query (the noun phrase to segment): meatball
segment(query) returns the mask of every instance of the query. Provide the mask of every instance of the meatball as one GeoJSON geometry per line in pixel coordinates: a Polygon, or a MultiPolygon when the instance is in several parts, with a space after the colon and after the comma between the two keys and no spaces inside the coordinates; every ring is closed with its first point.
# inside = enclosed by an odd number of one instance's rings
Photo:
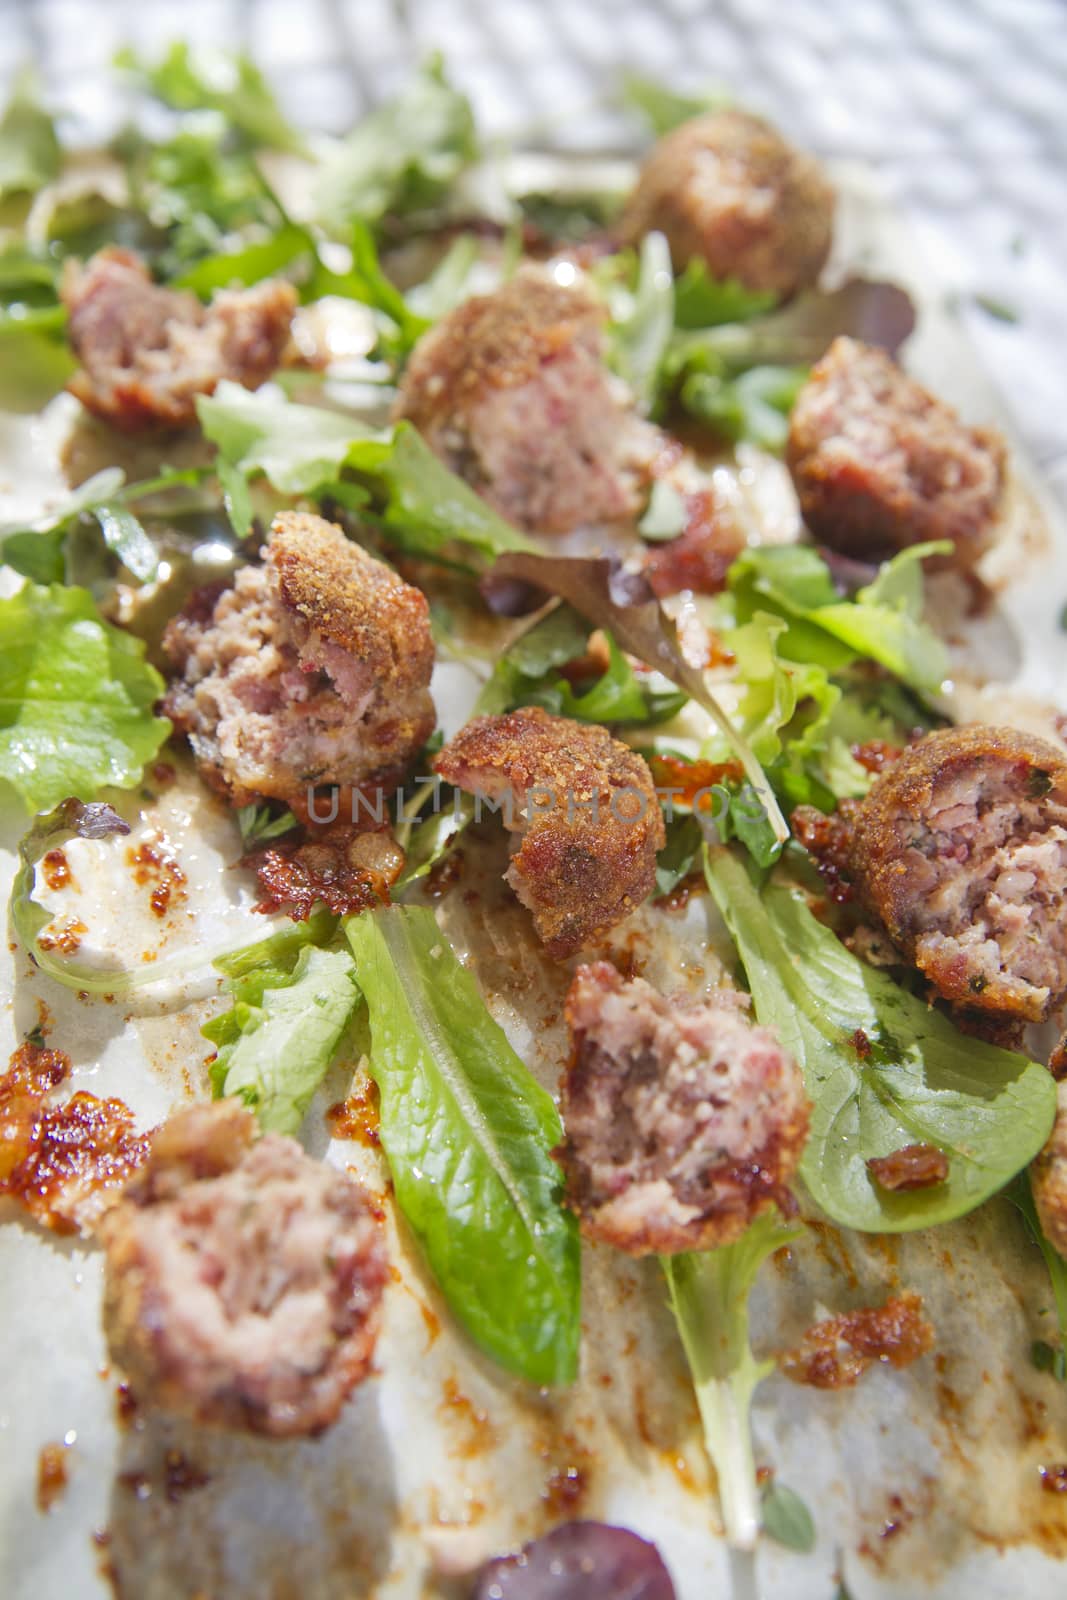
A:
{"type": "Polygon", "coordinates": [[[931,732],[907,749],[875,782],[867,798],[852,811],[848,867],[856,893],[884,925],[894,943],[947,1001],[997,1015],[1036,1021],[1047,1017],[1067,994],[1067,757],[1047,743],[1009,729],[973,725],[931,732]]]}
{"type": "Polygon", "coordinates": [[[257,1139],[253,1114],[235,1099],[191,1107],[172,1116],[155,1134],[149,1159],[105,1221],[104,1323],[111,1355],[125,1372],[138,1396],[205,1423],[276,1436],[316,1433],[335,1421],[346,1398],[370,1370],[388,1265],[372,1203],[363,1189],[348,1176],[309,1158],[294,1140],[271,1133],[257,1139]]]}
{"type": "Polygon", "coordinates": [[[1057,1111],[1052,1131],[1045,1146],[1031,1166],[1031,1181],[1034,1201],[1045,1235],[1060,1254],[1067,1258],[1067,1080],[1061,1079],[1057,1085],[1057,1111]]]}
{"type": "Polygon", "coordinates": [[[966,426],[953,410],[908,376],[884,351],[841,336],[815,367],[797,399],[791,417],[786,457],[805,521],[816,538],[838,552],[867,561],[882,560],[913,544],[935,540],[948,540],[954,546],[951,563],[968,569],[991,544],[1004,486],[1006,455],[1003,441],[992,431],[966,426]]]}
{"type": "Polygon", "coordinates": [[[533,916],[535,928],[552,959],[563,960],[627,917],[654,887],[657,852],[665,845],[665,829],[651,774],[644,759],[598,725],[579,723],[530,706],[503,716],[475,718],[435,758],[434,768],[444,780],[499,808],[506,827],[524,835],[511,860],[506,879],[533,916]]]}
{"type": "Polygon", "coordinates": [[[217,292],[207,307],[194,294],[156,286],[141,258],[131,251],[109,246],[85,264],[67,262],[62,283],[62,297],[69,314],[68,337],[81,366],[67,387],[89,410],[120,429],[130,432],[147,426],[180,427],[196,422],[195,397],[211,393],[224,378],[255,389],[275,372],[288,342],[297,297],[290,283],[270,278],[248,289],[217,292]]]}
{"type": "Polygon", "coordinates": [[[177,675],[165,699],[163,708],[189,740],[203,777],[238,806],[260,796],[284,800],[302,815],[310,787],[333,784],[347,791],[372,782],[391,789],[434,728],[436,718],[428,687],[435,658],[426,597],[346,538],[338,527],[308,513],[282,513],[275,519],[263,564],[244,567],[229,588],[197,596],[167,627],[162,646],[177,675]]]}
{"type": "Polygon", "coordinates": [[[634,1255],[707,1249],[736,1240],[772,1203],[792,1209],[788,1188],[809,1131],[809,1107],[800,1071],[770,1030],[752,1025],[743,1011],[748,998],[726,990],[702,1002],[683,994],[665,997],[640,978],[627,981],[608,963],[599,962],[578,969],[565,1008],[574,1051],[564,1077],[561,1107],[566,1137],[557,1157],[565,1172],[567,1201],[579,1217],[583,1233],[634,1255]]]}
{"type": "Polygon", "coordinates": [[[666,235],[676,270],[681,271],[692,261],[703,261],[714,279],[738,279],[746,288],[786,298],[816,282],[831,248],[835,199],[833,190],[815,159],[791,147],[766,120],[739,110],[723,110],[689,120],[658,142],[643,167],[620,224],[623,240],[632,243],[655,229],[666,235]]]}
{"type": "Polygon", "coordinates": [[[529,531],[557,535],[579,526],[634,518],[644,506],[650,465],[660,445],[659,431],[636,417],[626,388],[604,363],[603,309],[586,288],[561,285],[547,272],[528,266],[492,294],[471,298],[444,318],[419,341],[404,375],[396,414],[413,422],[437,455],[507,519],[529,531]]]}

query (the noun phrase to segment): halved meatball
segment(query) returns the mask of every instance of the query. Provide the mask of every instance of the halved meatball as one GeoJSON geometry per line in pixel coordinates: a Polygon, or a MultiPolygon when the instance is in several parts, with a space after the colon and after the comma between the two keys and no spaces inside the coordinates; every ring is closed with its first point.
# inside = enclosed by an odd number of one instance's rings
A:
{"type": "Polygon", "coordinates": [[[92,412],[121,429],[131,431],[148,426],[181,427],[196,421],[195,397],[211,393],[224,378],[255,389],[277,369],[289,339],[290,325],[297,301],[293,286],[277,278],[267,279],[247,289],[218,291],[207,307],[192,293],[156,286],[143,260],[132,251],[108,246],[84,265],[70,260],[65,267],[61,292],[69,314],[68,337],[81,366],[67,387],[92,412]]]}
{"type": "Polygon", "coordinates": [[[610,964],[599,962],[579,969],[568,995],[566,1010],[574,1051],[563,1081],[561,1106],[566,1138],[556,1156],[565,1171],[567,1202],[578,1215],[583,1234],[635,1255],[702,1250],[733,1241],[771,1204],[793,1209],[788,1190],[807,1136],[810,1110],[799,1069],[769,1029],[752,1025],[744,1012],[748,997],[726,990],[701,1001],[684,994],[665,997],[642,979],[624,980],[610,964]]]}
{"type": "Polygon", "coordinates": [[[499,808],[506,827],[524,835],[511,860],[506,879],[533,916],[535,928],[552,959],[563,960],[628,916],[650,894],[655,882],[656,855],[665,843],[664,825],[651,775],[644,759],[597,725],[575,722],[530,706],[503,716],[475,718],[435,758],[434,769],[444,780],[499,808]]]}
{"type": "Polygon", "coordinates": [[[836,551],[867,561],[880,561],[915,543],[948,539],[954,547],[951,563],[969,568],[991,543],[1004,486],[1006,458],[1005,444],[993,431],[965,426],[954,410],[909,377],[885,351],[840,336],[814,369],[798,397],[791,416],[787,460],[805,521],[815,537],[836,551]]]}
{"type": "Polygon", "coordinates": [[[274,521],[263,564],[241,568],[230,588],[196,597],[167,627],[162,646],[178,676],[164,699],[165,711],[189,740],[203,777],[238,806],[258,796],[281,798],[301,813],[314,786],[335,785],[346,791],[373,782],[392,788],[435,726],[435,712],[428,690],[434,655],[426,597],[346,538],[338,527],[308,513],[281,513],[274,521]]]}
{"type": "Polygon", "coordinates": [[[1033,1197],[1045,1235],[1060,1254],[1067,1258],[1067,1079],[1061,1079],[1057,1086],[1057,1109],[1054,1124],[1046,1145],[1032,1164],[1030,1171],[1033,1197]]]}
{"type": "Polygon", "coordinates": [[[178,1111],[155,1133],[149,1159],[102,1225],[106,1254],[103,1319],[111,1356],[124,1371],[138,1397],[205,1423],[276,1436],[318,1433],[336,1419],[346,1397],[370,1370],[388,1265],[370,1197],[352,1178],[308,1157],[295,1140],[270,1133],[257,1139],[255,1118],[239,1101],[229,1100],[178,1111]]]}
{"type": "Polygon", "coordinates": [[[948,1001],[1002,1016],[1038,1021],[1049,1015],[1067,994],[1067,757],[1047,743],[1010,729],[970,725],[929,733],[907,749],[875,782],[867,798],[852,812],[848,871],[858,894],[885,926],[894,943],[948,1001]]]}
{"type": "Polygon", "coordinates": [[[445,317],[418,342],[403,379],[395,414],[412,422],[438,456],[504,516],[527,531],[560,534],[580,525],[631,519],[641,510],[646,496],[650,463],[660,447],[659,431],[636,417],[628,391],[604,363],[604,310],[584,286],[563,286],[547,271],[527,266],[493,293],[469,299],[445,317]]]}
{"type": "Polygon", "coordinates": [[[634,243],[654,229],[666,234],[676,270],[682,271],[691,260],[703,260],[713,278],[738,280],[751,290],[770,292],[783,299],[815,283],[829,254],[833,233],[834,191],[816,161],[788,144],[767,121],[741,110],[722,110],[687,121],[658,142],[644,164],[620,224],[623,240],[634,243]]]}

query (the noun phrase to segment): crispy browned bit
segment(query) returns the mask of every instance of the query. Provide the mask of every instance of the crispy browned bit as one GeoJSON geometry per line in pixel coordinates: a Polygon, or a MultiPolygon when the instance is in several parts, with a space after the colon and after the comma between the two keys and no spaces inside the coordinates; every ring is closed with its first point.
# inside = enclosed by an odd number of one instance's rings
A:
{"type": "Polygon", "coordinates": [[[728,569],[746,545],[745,535],[734,510],[709,491],[687,496],[685,527],[678,537],[650,550],[644,570],[653,593],[662,598],[684,591],[712,595],[723,590],[728,569]]]}
{"type": "Polygon", "coordinates": [[[878,774],[900,757],[904,747],[881,740],[872,740],[861,744],[853,744],[850,748],[850,752],[859,765],[872,774],[878,774]]]}
{"type": "Polygon", "coordinates": [[[344,1101],[332,1105],[326,1113],[333,1138],[355,1141],[372,1148],[380,1147],[380,1109],[378,1088],[373,1079],[361,1075],[344,1101]]]}
{"type": "Polygon", "coordinates": [[[176,1449],[171,1449],[165,1452],[163,1467],[164,1490],[167,1501],[175,1504],[186,1494],[205,1486],[211,1481],[210,1476],[187,1458],[183,1452],[176,1449]]]}
{"type": "Polygon", "coordinates": [[[1045,1146],[1031,1165],[1031,1182],[1034,1201],[1045,1235],[1060,1254],[1067,1257],[1067,1077],[1057,1082],[1057,1108],[1053,1127],[1045,1146]]]}
{"type": "Polygon", "coordinates": [[[155,915],[161,918],[165,917],[174,904],[186,899],[186,874],[164,840],[160,838],[154,841],[146,841],[127,850],[127,860],[133,871],[134,881],[140,886],[146,886],[150,888],[149,903],[155,915]]]}
{"type": "Polygon", "coordinates": [[[145,262],[132,251],[108,246],[83,265],[72,260],[65,265],[61,293],[68,312],[68,337],[81,366],[67,386],[88,409],[121,430],[132,431],[147,427],[184,427],[196,422],[196,396],[212,393],[224,378],[255,389],[275,371],[287,344],[297,295],[291,284],[269,278],[247,289],[218,291],[207,307],[192,293],[154,285],[145,262]]]}
{"type": "Polygon", "coordinates": [[[840,1388],[854,1385],[869,1367],[879,1361],[902,1369],[932,1349],[935,1330],[923,1314],[921,1296],[909,1290],[889,1298],[882,1307],[870,1307],[825,1318],[807,1331],[798,1347],[781,1357],[779,1363],[786,1375],[797,1382],[820,1388],[840,1388]]]}
{"type": "Polygon", "coordinates": [[[479,717],[467,724],[435,758],[434,769],[445,781],[501,807],[504,824],[515,832],[527,826],[506,875],[521,902],[531,911],[538,934],[552,959],[564,959],[630,915],[654,888],[656,856],[665,843],[664,821],[645,760],[599,726],[553,716],[532,706],[498,717],[479,717]]]}
{"type": "Polygon", "coordinates": [[[833,813],[827,814],[810,804],[796,807],[790,818],[792,831],[798,842],[807,850],[826,886],[830,899],[837,904],[848,904],[854,896],[849,860],[852,824],[857,802],[845,799],[833,813]]]}
{"type": "Polygon", "coordinates": [[[746,998],[731,990],[716,991],[705,1001],[685,995],[663,996],[641,978],[625,979],[605,961],[578,970],[566,1001],[573,1053],[564,1075],[561,1107],[566,1138],[556,1157],[565,1171],[567,1200],[586,1235],[636,1255],[705,1249],[737,1239],[755,1217],[775,1203],[789,1211],[793,1204],[788,1188],[807,1136],[809,1107],[798,1068],[768,1029],[752,1026],[745,1014],[746,998]]]}
{"type": "Polygon", "coordinates": [[[736,279],[748,287],[786,297],[816,282],[828,255],[832,239],[834,191],[815,160],[789,145],[768,122],[750,113],[728,108],[691,119],[660,140],[646,160],[619,227],[624,242],[635,242],[653,229],[665,233],[676,270],[681,271],[692,260],[703,260],[713,277],[736,279]]]}
{"type": "Polygon", "coordinates": [[[1067,1035],[1056,1046],[1050,1056],[1048,1064],[1049,1070],[1053,1077],[1058,1081],[1067,1077],[1067,1035]]]}
{"type": "Polygon", "coordinates": [[[388,832],[361,832],[347,825],[337,825],[294,847],[269,848],[246,859],[255,868],[263,896],[255,909],[272,915],[282,909],[295,921],[305,921],[316,904],[323,904],[335,915],[350,915],[389,901],[389,889],[403,869],[404,852],[388,832]]]}
{"type": "Polygon", "coordinates": [[[928,1143],[913,1143],[882,1157],[867,1159],[866,1166],[873,1180],[881,1189],[891,1192],[916,1190],[931,1187],[944,1182],[950,1173],[948,1159],[943,1151],[928,1143]]]}
{"type": "Polygon", "coordinates": [[[351,816],[356,794],[369,794],[372,807],[392,791],[434,727],[435,715],[428,687],[435,657],[426,597],[347,538],[340,528],[310,514],[285,512],[275,518],[263,565],[242,567],[230,587],[196,599],[167,626],[162,645],[176,675],[164,702],[167,713],[188,737],[202,776],[237,806],[261,797],[285,800],[302,819],[308,816],[309,797],[320,787],[340,789],[339,816],[351,816]]]}
{"type": "Polygon", "coordinates": [[[43,1513],[50,1512],[66,1490],[68,1478],[69,1457],[66,1447],[58,1444],[47,1444],[41,1448],[38,1459],[36,1499],[38,1509],[43,1513]]]}
{"type": "Polygon", "coordinates": [[[1067,1493],[1067,1463],[1043,1466],[1039,1469],[1043,1490],[1049,1493],[1058,1494],[1067,1493]]]}
{"type": "Polygon", "coordinates": [[[884,351],[848,338],[838,338],[813,370],[792,411],[787,458],[806,523],[818,539],[847,555],[879,561],[910,545],[935,540],[949,540],[954,552],[943,560],[967,569],[986,550],[993,536],[1005,479],[1006,451],[1002,440],[992,431],[967,427],[953,410],[908,376],[884,351]]]}
{"type": "Polygon", "coordinates": [[[503,515],[531,532],[562,533],[582,524],[634,518],[642,505],[649,473],[662,435],[639,417],[604,362],[604,310],[584,285],[561,286],[549,272],[528,265],[491,294],[470,298],[444,317],[418,343],[403,377],[396,415],[412,422],[435,452],[503,515]]]}
{"type": "Polygon", "coordinates": [[[41,861],[42,874],[48,887],[53,890],[60,890],[69,886],[73,880],[65,852],[58,848],[46,852],[41,861]]]}
{"type": "Polygon", "coordinates": [[[927,733],[876,779],[867,798],[849,811],[845,869],[865,906],[884,925],[895,945],[926,977],[939,995],[954,1005],[1000,1017],[1043,1020],[1067,994],[1067,757],[1053,746],[1012,729],[969,725],[927,733]]]}

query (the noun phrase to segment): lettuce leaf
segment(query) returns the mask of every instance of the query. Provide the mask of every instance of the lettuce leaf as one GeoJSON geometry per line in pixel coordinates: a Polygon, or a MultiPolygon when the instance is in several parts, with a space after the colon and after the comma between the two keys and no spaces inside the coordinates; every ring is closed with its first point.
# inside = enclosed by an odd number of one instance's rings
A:
{"type": "Polygon", "coordinates": [[[387,215],[429,210],[440,203],[455,180],[478,156],[478,141],[470,102],[448,82],[442,57],[435,54],[419,70],[401,93],[363,118],[320,169],[312,197],[316,218],[327,228],[342,237],[356,217],[373,225],[387,215]]]}
{"type": "Polygon", "coordinates": [[[116,54],[115,65],[137,79],[149,92],[176,110],[193,112],[216,111],[227,127],[243,135],[251,144],[302,154],[307,152],[306,141],[285,118],[266,79],[248,55],[211,50],[194,51],[186,41],[175,41],[158,61],[151,63],[128,48],[116,54]]]}
{"type": "Polygon", "coordinates": [[[61,150],[52,119],[41,104],[36,75],[31,68],[25,68],[16,75],[11,94],[0,121],[0,200],[16,194],[34,194],[59,175],[61,150]]]}
{"type": "Polygon", "coordinates": [[[830,930],[816,920],[799,892],[773,883],[759,892],[744,865],[723,848],[708,851],[704,865],[709,888],[739,952],[760,1022],[772,1026],[802,1068],[814,1115],[800,1172],[815,1201],[836,1222],[865,1232],[907,1232],[962,1216],[1002,1189],[1035,1155],[1048,1137],[1055,1111],[1056,1085],[1043,1065],[959,1032],[946,1016],[855,957],[830,930]],[[943,1150],[950,1168],[945,1183],[908,1192],[885,1192],[872,1181],[865,1163],[918,1141],[943,1150]]]}
{"type": "Polygon", "coordinates": [[[622,74],[620,88],[623,103],[640,113],[654,134],[660,138],[691,118],[729,105],[729,97],[721,90],[710,89],[700,94],[681,94],[654,77],[628,69],[622,74]]]}
{"type": "Polygon", "coordinates": [[[651,232],[642,240],[638,262],[636,285],[627,300],[624,311],[612,320],[609,337],[609,348],[614,366],[632,389],[640,409],[647,412],[651,409],[658,391],[660,372],[674,327],[674,285],[669,247],[663,233],[651,232]]]}
{"type": "Polygon", "coordinates": [[[329,951],[304,943],[290,963],[279,964],[277,957],[230,979],[233,1008],[203,1025],[203,1035],[217,1045],[217,1056],[210,1070],[215,1097],[238,1095],[255,1113],[263,1130],[296,1135],[312,1099],[333,1060],[361,996],[349,951],[329,951]]]}
{"type": "Polygon", "coordinates": [[[87,590],[57,586],[45,587],[27,583],[14,597],[0,602],[0,774],[32,811],[45,810],[70,795],[88,801],[104,786],[132,788],[170,733],[170,723],[151,712],[164,687],[159,673],[144,660],[145,644],[103,621],[87,590]]]}
{"type": "Polygon", "coordinates": [[[751,290],[735,278],[716,279],[711,276],[706,263],[699,257],[692,259],[675,282],[675,326],[686,331],[743,322],[770,312],[778,302],[774,292],[751,290]]]}
{"type": "Polygon", "coordinates": [[[395,905],[346,920],[345,927],[371,1020],[370,1069],[381,1094],[381,1142],[389,1162],[397,1201],[453,1311],[476,1344],[510,1371],[538,1385],[567,1384],[576,1374],[579,1337],[579,1249],[575,1219],[559,1205],[560,1173],[549,1153],[563,1135],[551,1097],[535,1083],[488,1012],[473,976],[458,962],[429,909],[395,905]]]}

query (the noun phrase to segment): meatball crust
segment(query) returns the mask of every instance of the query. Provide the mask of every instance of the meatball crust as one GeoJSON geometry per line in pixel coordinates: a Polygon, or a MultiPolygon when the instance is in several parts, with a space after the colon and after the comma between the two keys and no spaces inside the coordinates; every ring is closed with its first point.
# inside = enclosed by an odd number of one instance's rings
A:
{"type": "Polygon", "coordinates": [[[290,283],[270,278],[247,289],[218,291],[207,307],[194,294],[155,285],[143,260],[131,251],[108,246],[84,265],[71,261],[65,267],[61,293],[69,314],[68,337],[81,366],[67,387],[91,411],[124,432],[152,426],[183,427],[196,422],[195,397],[211,393],[224,378],[255,389],[276,370],[287,344],[297,296],[290,283]]]}
{"type": "Polygon", "coordinates": [[[885,351],[839,336],[812,372],[792,410],[786,457],[806,523],[817,539],[843,554],[868,561],[883,560],[913,544],[937,540],[951,541],[954,553],[943,562],[969,569],[991,543],[1004,488],[1006,457],[1004,442],[993,431],[966,426],[952,409],[907,375],[885,351]]]}
{"type": "Polygon", "coordinates": [[[788,1190],[807,1136],[810,1110],[799,1069],[770,1030],[753,1025],[745,1015],[746,997],[728,990],[701,1001],[685,995],[663,996],[642,979],[624,980],[610,964],[598,962],[579,968],[568,995],[566,1011],[574,1051],[563,1081],[561,1106],[566,1138],[556,1157],[565,1171],[567,1202],[579,1217],[583,1234],[635,1255],[702,1250],[736,1240],[759,1214],[775,1203],[792,1209],[788,1190]]]}
{"type": "Polygon", "coordinates": [[[347,791],[372,782],[392,788],[434,727],[435,713],[428,689],[434,657],[426,597],[345,537],[341,529],[314,515],[289,512],[275,518],[263,565],[241,568],[230,588],[196,597],[167,627],[162,646],[177,675],[163,703],[167,714],[188,737],[203,777],[238,806],[260,796],[284,800],[301,813],[310,786],[335,785],[347,791]]]}
{"type": "Polygon", "coordinates": [[[1061,1079],[1057,1086],[1057,1109],[1054,1124],[1046,1145],[1031,1165],[1030,1173],[1034,1201],[1045,1235],[1062,1256],[1067,1257],[1067,1079],[1061,1079]]]}
{"type": "Polygon", "coordinates": [[[627,390],[604,363],[604,314],[597,300],[582,286],[563,287],[547,272],[528,265],[493,293],[469,299],[446,316],[420,339],[404,375],[395,414],[411,421],[437,455],[507,519],[529,531],[558,535],[579,526],[633,519],[643,507],[651,462],[660,447],[659,431],[636,416],[627,390]]]}
{"type": "Polygon", "coordinates": [[[435,771],[446,781],[501,809],[505,826],[524,835],[512,858],[506,877],[522,904],[531,911],[536,931],[552,959],[565,959],[627,917],[654,888],[657,852],[665,845],[665,829],[652,778],[644,759],[598,726],[551,715],[531,706],[502,716],[479,717],[467,724],[434,760],[435,771]]]}
{"type": "Polygon", "coordinates": [[[111,1355],[128,1376],[138,1396],[204,1423],[279,1437],[319,1432],[336,1419],[346,1398],[370,1370],[388,1265],[370,1198],[352,1178],[306,1156],[295,1140],[270,1133],[258,1139],[254,1116],[236,1100],[229,1100],[180,1110],[155,1133],[149,1158],[105,1220],[104,1323],[111,1355]]]}
{"type": "Polygon", "coordinates": [[[1000,1016],[1035,1021],[1048,1017],[1067,993],[1067,757],[1048,743],[1006,728],[969,725],[931,732],[911,746],[876,780],[865,800],[851,814],[848,868],[856,893],[884,925],[894,943],[947,1001],[1000,1016]]]}
{"type": "Polygon", "coordinates": [[[689,120],[660,140],[644,164],[620,224],[624,242],[635,242],[654,229],[665,234],[677,272],[694,260],[703,261],[714,278],[739,280],[745,287],[785,298],[815,283],[829,255],[833,231],[835,193],[815,159],[790,146],[770,124],[752,113],[725,109],[689,120]]]}

